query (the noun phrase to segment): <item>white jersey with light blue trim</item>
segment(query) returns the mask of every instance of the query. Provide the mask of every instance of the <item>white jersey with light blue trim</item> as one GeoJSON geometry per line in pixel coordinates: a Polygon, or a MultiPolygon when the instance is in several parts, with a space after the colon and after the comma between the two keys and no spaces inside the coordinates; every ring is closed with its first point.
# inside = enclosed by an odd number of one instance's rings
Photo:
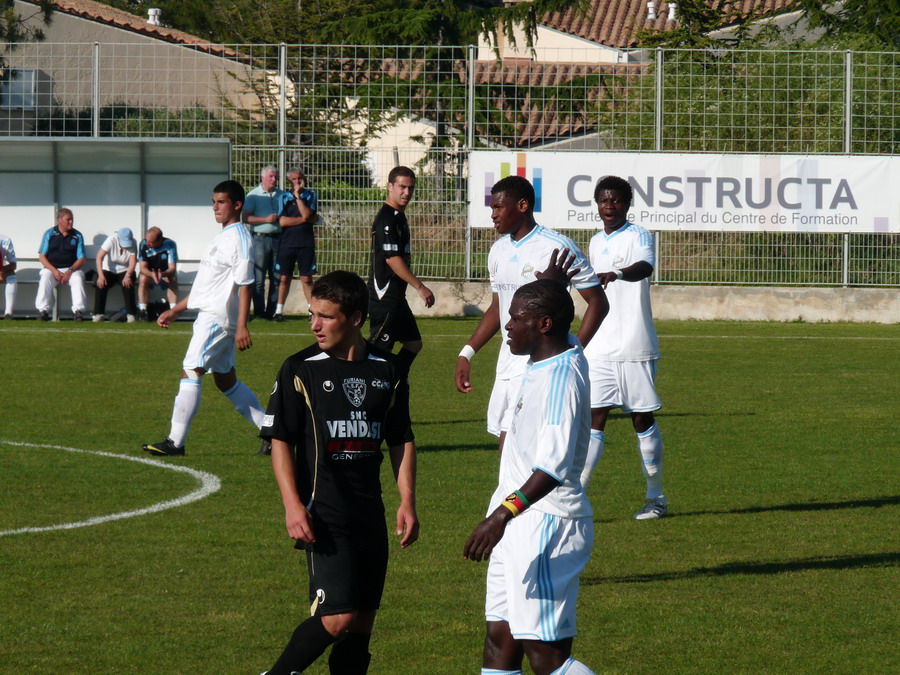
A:
{"type": "Polygon", "coordinates": [[[535,470],[541,470],[559,481],[560,485],[529,508],[537,511],[568,518],[592,516],[593,510],[581,486],[581,474],[585,463],[590,437],[590,390],[587,360],[576,337],[569,335],[570,348],[560,354],[535,363],[529,360],[514,406],[506,415],[508,430],[501,458],[499,486],[492,497],[488,513],[492,512],[505,497],[522,486],[535,470]]]}
{"type": "Polygon", "coordinates": [[[210,313],[216,316],[221,326],[227,330],[233,330],[237,327],[238,307],[238,287],[254,283],[254,261],[252,237],[246,227],[239,222],[223,228],[209,244],[200,261],[200,265],[189,295],[188,308],[210,313]]]}
{"type": "MultiPolygon", "coordinates": [[[[630,282],[619,279],[609,283],[606,289],[610,310],[594,337],[584,350],[588,358],[610,361],[646,361],[660,358],[657,335],[653,321],[650,294],[650,278],[635,282],[630,282]]],[[[592,265],[599,273],[626,268],[637,262],[644,261],[655,267],[655,256],[653,235],[649,230],[627,221],[622,227],[608,235],[602,230],[593,236],[589,245],[589,252],[592,265]]]]}
{"type": "Polygon", "coordinates": [[[4,266],[8,264],[17,263],[13,241],[7,235],[0,234],[0,262],[4,266]]]}
{"type": "Polygon", "coordinates": [[[507,344],[506,324],[509,320],[509,310],[515,291],[521,286],[536,280],[535,273],[547,268],[554,250],[568,249],[577,256],[572,266],[580,269],[571,282],[576,289],[584,289],[598,285],[599,281],[586,256],[570,238],[551,229],[536,225],[532,231],[519,241],[514,241],[508,234],[495,241],[490,250],[488,260],[489,275],[492,292],[498,294],[500,321],[501,344],[496,369],[496,379],[510,379],[518,377],[524,372],[528,360],[527,356],[518,356],[511,353],[507,344]]]}

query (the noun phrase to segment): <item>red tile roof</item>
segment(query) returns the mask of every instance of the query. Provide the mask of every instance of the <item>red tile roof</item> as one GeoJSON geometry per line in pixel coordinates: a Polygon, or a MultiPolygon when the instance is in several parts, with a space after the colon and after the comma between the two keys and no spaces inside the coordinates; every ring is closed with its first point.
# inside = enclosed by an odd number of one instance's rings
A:
{"type": "MultiPolygon", "coordinates": [[[[180,30],[154,25],[147,22],[146,18],[91,0],[53,0],[52,4],[56,12],[75,16],[168,42],[193,46],[217,55],[237,56],[236,52],[180,30]]],[[[21,0],[31,4],[38,4],[36,0],[21,0]]]]}
{"type": "MultiPolygon", "coordinates": [[[[614,48],[631,48],[639,45],[637,36],[641,29],[670,30],[678,27],[677,12],[675,21],[668,20],[669,3],[664,0],[656,0],[657,19],[653,22],[647,21],[648,11],[647,0],[592,0],[592,8],[584,15],[579,15],[573,9],[546,14],[541,20],[542,25],[614,48]]],[[[777,13],[786,9],[792,0],[706,0],[706,4],[724,13],[721,27],[733,25],[753,14],[763,15],[777,13]]]]}

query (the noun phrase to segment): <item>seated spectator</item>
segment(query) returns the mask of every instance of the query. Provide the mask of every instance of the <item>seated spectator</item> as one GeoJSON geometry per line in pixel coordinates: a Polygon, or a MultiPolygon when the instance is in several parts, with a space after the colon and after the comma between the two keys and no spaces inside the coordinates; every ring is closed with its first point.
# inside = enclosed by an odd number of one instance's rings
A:
{"type": "Polygon", "coordinates": [[[135,285],[136,251],[135,241],[131,229],[122,228],[105,240],[98,251],[96,259],[97,274],[93,321],[97,322],[106,320],[105,313],[108,288],[116,284],[121,284],[127,315],[127,321],[131,323],[136,321],[135,285]]]}
{"type": "Polygon", "coordinates": [[[86,307],[85,276],[82,268],[85,263],[84,236],[74,228],[74,214],[69,208],[61,208],[57,215],[57,225],[44,233],[38,254],[38,258],[43,267],[40,271],[38,291],[35,304],[39,312],[39,321],[49,321],[54,289],[61,284],[68,284],[71,288],[73,320],[78,322],[83,321],[83,313],[86,307]]]}
{"type": "Polygon", "coordinates": [[[14,314],[14,309],[17,287],[17,279],[15,273],[17,262],[13,243],[11,239],[4,235],[0,234],[0,283],[5,283],[5,309],[2,319],[12,319],[14,314]]]}
{"type": "Polygon", "coordinates": [[[160,227],[150,227],[147,232],[145,240],[141,242],[138,254],[138,258],[140,269],[138,295],[138,302],[139,318],[144,321],[149,320],[147,311],[149,291],[153,286],[159,286],[167,289],[167,298],[170,309],[177,304],[178,284],[176,270],[176,264],[178,259],[176,243],[172,240],[164,237],[160,227]]]}

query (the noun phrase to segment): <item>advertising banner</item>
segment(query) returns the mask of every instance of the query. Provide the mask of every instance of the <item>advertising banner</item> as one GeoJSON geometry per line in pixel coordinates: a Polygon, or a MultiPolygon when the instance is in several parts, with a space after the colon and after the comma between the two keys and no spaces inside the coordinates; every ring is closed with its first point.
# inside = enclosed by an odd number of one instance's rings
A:
{"type": "Polygon", "coordinates": [[[878,156],[695,154],[646,153],[581,153],[473,151],[469,161],[469,226],[490,228],[490,190],[495,182],[508,175],[522,175],[533,184],[536,194],[535,217],[538,223],[557,229],[572,228],[599,229],[601,224],[593,198],[594,186],[600,177],[611,174],[627,179],[634,189],[634,199],[628,219],[651,230],[900,233],[900,157],[878,156]]]}

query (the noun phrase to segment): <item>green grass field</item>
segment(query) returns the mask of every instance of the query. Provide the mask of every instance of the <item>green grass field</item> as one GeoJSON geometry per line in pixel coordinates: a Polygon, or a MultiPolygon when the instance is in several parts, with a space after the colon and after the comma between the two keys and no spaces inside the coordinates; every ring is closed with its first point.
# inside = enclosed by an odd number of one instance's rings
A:
{"type": "MultiPolygon", "coordinates": [[[[644,495],[631,421],[615,416],[607,427],[606,453],[592,485],[597,544],[582,581],[575,655],[599,673],[884,673],[900,671],[897,646],[900,545],[900,421],[900,325],[661,322],[658,326],[663,354],[658,382],[665,406],[658,416],[666,448],[665,483],[671,517],[653,523],[631,520],[644,495]]],[[[268,459],[256,456],[255,433],[207,379],[184,458],[145,463],[120,458],[149,459],[139,444],[164,439],[190,326],[184,322],[167,331],[148,325],[15,322],[0,324],[3,378],[0,475],[0,673],[259,673],[270,666],[307,608],[304,559],[290,545],[268,459]],[[162,466],[187,467],[217,477],[222,487],[208,497],[174,508],[73,529],[32,530],[144,509],[200,490],[200,479],[162,466]]],[[[463,397],[451,384],[455,356],[474,326],[474,319],[422,320],[426,349],[413,368],[413,412],[419,446],[420,541],[408,551],[392,545],[391,569],[373,643],[372,674],[459,674],[480,672],[484,567],[461,559],[463,541],[482,516],[496,480],[497,454],[483,424],[496,344],[474,360],[475,393],[463,397]]],[[[238,374],[265,401],[282,358],[310,342],[305,321],[252,324],[255,347],[238,357],[238,374]]],[[[385,493],[390,518],[397,503],[385,462],[385,493]]]]}

